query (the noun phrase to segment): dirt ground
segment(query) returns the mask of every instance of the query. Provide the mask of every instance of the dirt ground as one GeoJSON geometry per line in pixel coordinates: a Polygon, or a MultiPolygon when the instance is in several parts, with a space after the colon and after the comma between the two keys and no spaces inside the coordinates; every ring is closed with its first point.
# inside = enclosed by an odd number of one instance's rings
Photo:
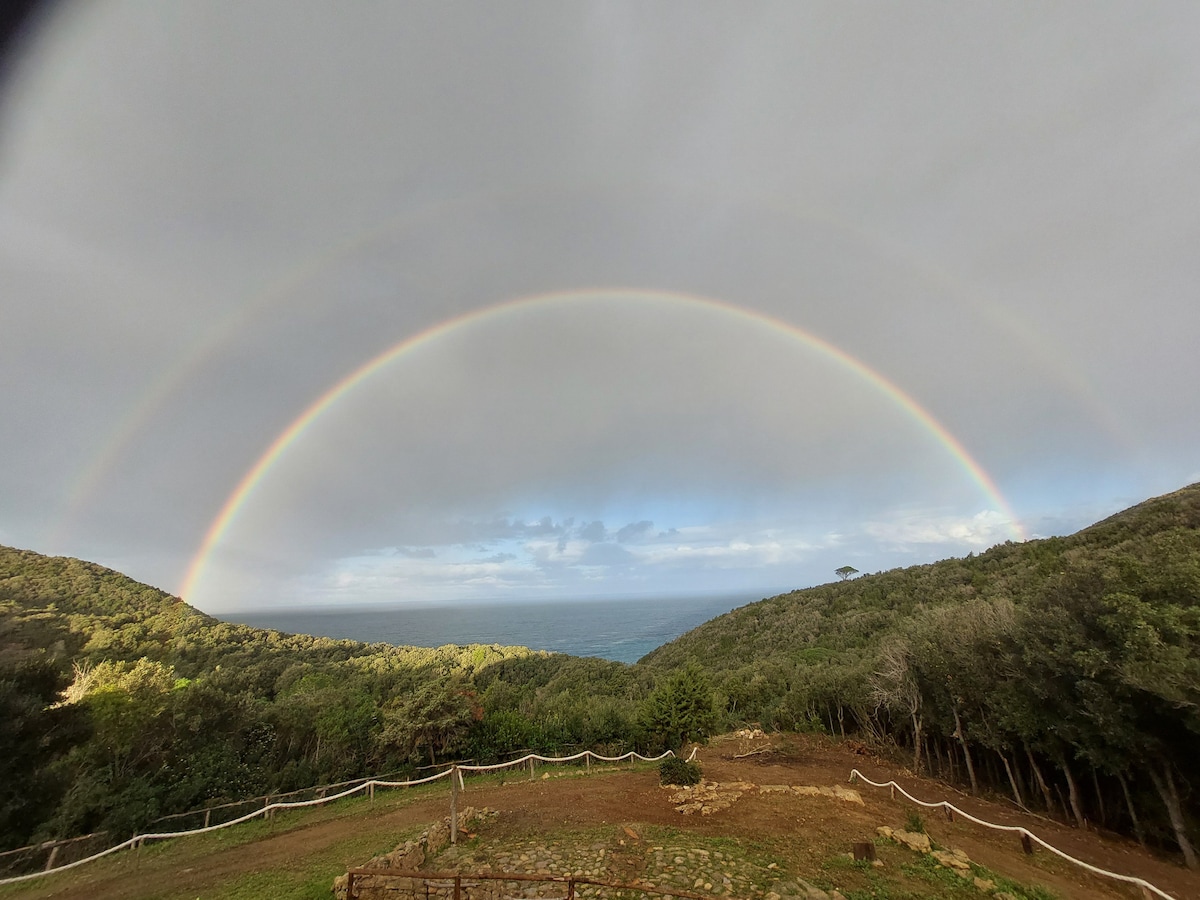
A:
{"type": "MultiPolygon", "coordinates": [[[[666,826],[713,838],[734,838],[778,859],[781,867],[805,878],[821,872],[823,863],[850,850],[853,842],[873,839],[878,825],[903,826],[915,806],[902,798],[892,801],[888,791],[857,783],[864,805],[824,796],[806,797],[787,791],[747,791],[728,808],[704,816],[679,814],[652,769],[581,772],[546,767],[532,781],[518,773],[505,783],[467,779],[461,803],[500,810],[495,827],[516,838],[611,825],[615,841],[625,826],[666,826]]],[[[104,861],[0,891],[0,896],[113,900],[117,898],[225,896],[222,887],[251,873],[287,870],[315,854],[330,854],[341,872],[394,845],[401,836],[448,814],[448,790],[422,796],[397,795],[356,812],[327,813],[328,819],[299,818],[254,841],[221,846],[213,836],[179,840],[139,861],[127,852],[121,860],[104,861]]],[[[734,758],[767,743],[761,739],[720,738],[697,753],[706,781],[748,782],[758,786],[805,785],[846,785],[853,767],[875,782],[895,779],[914,795],[930,801],[946,800],[987,821],[1025,826],[1061,850],[1100,867],[1144,878],[1177,898],[1200,897],[1200,874],[1189,872],[1174,862],[1147,854],[1132,842],[1082,831],[1016,811],[1012,806],[968,797],[934,781],[906,776],[889,764],[834,741],[800,736],[773,736],[769,752],[734,758]]],[[[940,811],[920,811],[928,834],[936,843],[965,851],[972,860],[1020,883],[1045,885],[1063,898],[1137,898],[1139,891],[1092,875],[1039,849],[1031,858],[1024,855],[1018,838],[962,821],[948,822],[940,811]]]]}

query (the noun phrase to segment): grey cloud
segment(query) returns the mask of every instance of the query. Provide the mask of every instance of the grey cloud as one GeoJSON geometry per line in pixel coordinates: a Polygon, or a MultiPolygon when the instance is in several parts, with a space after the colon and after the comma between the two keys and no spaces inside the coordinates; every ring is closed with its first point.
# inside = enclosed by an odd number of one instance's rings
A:
{"type": "Polygon", "coordinates": [[[518,558],[516,554],[508,553],[498,553],[478,560],[476,561],[480,563],[490,563],[497,564],[512,561],[518,558]]]}
{"type": "Polygon", "coordinates": [[[626,549],[614,543],[595,543],[588,546],[581,555],[577,565],[583,566],[608,567],[626,566],[635,561],[636,557],[626,549]]]}
{"type": "Polygon", "coordinates": [[[375,548],[487,547],[480,554],[511,552],[506,542],[540,542],[569,578],[570,539],[619,542],[650,541],[649,518],[683,524],[810,517],[847,536],[882,513],[924,504],[968,516],[993,503],[957,456],[968,451],[1039,533],[1076,524],[1078,512],[1173,489],[1195,474],[1200,395],[1178,388],[1197,381],[1200,157],[1193,132],[1200,6],[1104,3],[1083,30],[1075,7],[1044,9],[1034,22],[1017,6],[759,7],[582,4],[485,8],[389,6],[293,12],[283,1],[213,11],[198,3],[148,23],[140,4],[65,5],[21,60],[0,107],[0,381],[2,541],[131,567],[130,575],[174,590],[226,501],[271,446],[279,449],[223,532],[215,567],[273,597],[283,582],[375,548]],[[471,313],[514,298],[590,285],[656,286],[776,317],[810,338],[747,316],[660,298],[610,296],[471,318],[471,313]],[[283,443],[274,442],[323,395],[377,355],[452,319],[459,325],[415,342],[283,443]]]}
{"type": "Polygon", "coordinates": [[[618,530],[616,534],[616,540],[619,542],[625,542],[635,540],[647,534],[653,526],[653,522],[648,520],[643,520],[638,522],[625,525],[618,530]]]}
{"type": "Polygon", "coordinates": [[[407,547],[400,547],[395,550],[396,555],[411,559],[430,559],[435,558],[437,554],[432,548],[428,547],[411,548],[407,547]]]}
{"type": "Polygon", "coordinates": [[[576,536],[583,540],[593,542],[601,542],[606,540],[607,535],[607,531],[606,527],[602,521],[597,520],[580,527],[576,532],[576,536]]]}

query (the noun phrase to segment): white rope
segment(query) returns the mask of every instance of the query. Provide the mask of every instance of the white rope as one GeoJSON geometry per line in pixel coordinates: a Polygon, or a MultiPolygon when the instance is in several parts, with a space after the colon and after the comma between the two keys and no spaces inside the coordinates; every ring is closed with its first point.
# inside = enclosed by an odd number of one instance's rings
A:
{"type": "Polygon", "coordinates": [[[402,782],[370,780],[336,794],[305,801],[278,802],[260,807],[245,815],[216,825],[181,831],[140,834],[100,852],[73,862],[42,871],[0,879],[0,885],[25,881],[74,868],[127,848],[137,846],[147,841],[189,836],[211,832],[243,823],[274,811],[322,805],[377,787],[384,788],[400,788],[429,783],[451,776],[457,769],[460,786],[463,786],[462,771],[480,772],[512,767],[523,764],[532,759],[549,763],[571,762],[589,755],[592,759],[607,762],[618,762],[633,758],[648,762],[658,761],[674,754],[669,750],[657,757],[646,757],[632,751],[620,757],[605,757],[586,750],[572,756],[555,758],[532,753],[520,759],[489,766],[454,765],[434,775],[402,782]]]}
{"type": "Polygon", "coordinates": [[[669,756],[674,756],[673,752],[669,750],[656,757],[647,757],[632,751],[621,756],[615,757],[602,756],[588,750],[566,757],[549,757],[534,753],[529,754],[518,759],[490,765],[470,765],[464,764],[457,767],[463,771],[470,772],[481,772],[492,771],[524,765],[531,760],[549,763],[561,763],[574,761],[587,757],[600,762],[619,762],[635,758],[647,762],[661,761],[669,756]]]}
{"type": "Polygon", "coordinates": [[[853,783],[857,778],[870,785],[879,788],[889,787],[898,791],[911,801],[925,808],[942,808],[982,826],[1000,831],[1018,833],[1031,839],[1047,850],[1066,860],[1095,874],[1139,886],[1167,900],[1176,900],[1172,896],[1141,878],[1112,872],[1095,866],[1075,858],[1053,846],[1024,827],[1000,825],[980,819],[960,809],[947,801],[933,802],[922,801],[909,793],[893,780],[885,783],[877,783],[869,779],[856,769],[852,769],[849,781],[853,783]]]}

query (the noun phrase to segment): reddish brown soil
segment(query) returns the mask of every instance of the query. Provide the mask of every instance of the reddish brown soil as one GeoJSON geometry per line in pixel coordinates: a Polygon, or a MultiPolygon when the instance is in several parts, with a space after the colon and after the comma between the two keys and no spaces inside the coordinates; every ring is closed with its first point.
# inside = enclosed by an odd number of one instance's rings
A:
{"type": "MultiPolygon", "coordinates": [[[[711,837],[736,837],[777,858],[786,869],[806,877],[821,873],[822,862],[849,850],[853,841],[871,839],[879,825],[903,826],[914,804],[889,798],[889,791],[858,784],[865,806],[824,797],[798,797],[790,793],[747,793],[729,808],[708,816],[678,814],[652,769],[499,783],[467,782],[463,803],[502,811],[493,826],[517,837],[548,833],[559,828],[612,826],[614,840],[625,835],[621,826],[664,825],[711,837]]],[[[180,839],[172,850],[141,862],[97,863],[41,880],[15,894],[24,897],[54,897],[99,900],[163,896],[220,896],[221,886],[249,873],[288,868],[313,853],[329,850],[364,833],[394,835],[447,815],[447,798],[440,794],[420,799],[399,797],[363,813],[298,825],[249,843],[223,848],[209,844],[190,852],[187,839],[180,839]]],[[[1141,851],[1135,843],[1079,830],[1015,811],[1011,805],[969,798],[938,782],[898,774],[896,767],[828,740],[794,737],[774,738],[772,752],[738,759],[732,757],[747,746],[735,740],[716,741],[698,753],[707,781],[745,781],[760,785],[844,785],[853,767],[876,782],[895,779],[916,796],[933,801],[945,799],[989,822],[1022,825],[1071,855],[1098,866],[1145,879],[1179,898],[1200,897],[1200,875],[1141,851]]],[[[975,861],[1020,883],[1039,883],[1070,899],[1138,897],[1138,891],[1095,877],[1040,850],[1032,857],[1023,856],[1018,838],[964,822],[947,822],[940,812],[921,811],[928,832],[936,843],[963,850],[975,861]]],[[[362,864],[371,853],[361,853],[339,861],[347,868],[362,864]]],[[[885,860],[911,851],[888,848],[885,860]]]]}

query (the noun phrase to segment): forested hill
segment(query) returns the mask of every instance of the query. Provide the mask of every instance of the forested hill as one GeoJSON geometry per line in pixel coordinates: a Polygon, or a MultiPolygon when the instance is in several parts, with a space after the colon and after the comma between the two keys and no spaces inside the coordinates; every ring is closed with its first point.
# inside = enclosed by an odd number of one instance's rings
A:
{"type": "Polygon", "coordinates": [[[1017,802],[1177,843],[1194,863],[1187,835],[1200,806],[1200,484],[1138,505],[1068,537],[1000,545],[979,555],[875,574],[778,596],[720,616],[651,653],[642,662],[653,669],[673,669],[687,659],[699,660],[706,669],[729,715],[780,727],[863,732],[907,749],[913,768],[1009,791],[1017,802]]]}
{"type": "Polygon", "coordinates": [[[1200,484],[1134,507],[1069,537],[1000,545],[980,555],[860,577],[764,600],[718,618],[655,651],[636,666],[490,645],[422,649],[293,635],[219,622],[164,593],[90,563],[0,547],[0,847],[99,830],[125,836],[160,816],[205,805],[459,758],[490,761],[530,749],[553,753],[590,747],[608,752],[657,750],[743,723],[860,736],[903,755],[910,766],[974,789],[1006,791],[1021,805],[1104,825],[1192,855],[1191,832],[1200,810],[1200,484]]]}
{"type": "Polygon", "coordinates": [[[1150,604],[1196,606],[1200,566],[1200,482],[1125,510],[1070,536],[1001,544],[978,555],[888,571],[799,590],[745,606],[713,619],[645,656],[641,662],[669,668],[693,657],[717,673],[745,667],[744,675],[752,676],[762,663],[827,659],[830,651],[851,651],[878,643],[879,638],[937,607],[984,601],[1008,600],[1017,605],[1051,602],[1059,595],[1107,593],[1127,589],[1150,604]]]}

